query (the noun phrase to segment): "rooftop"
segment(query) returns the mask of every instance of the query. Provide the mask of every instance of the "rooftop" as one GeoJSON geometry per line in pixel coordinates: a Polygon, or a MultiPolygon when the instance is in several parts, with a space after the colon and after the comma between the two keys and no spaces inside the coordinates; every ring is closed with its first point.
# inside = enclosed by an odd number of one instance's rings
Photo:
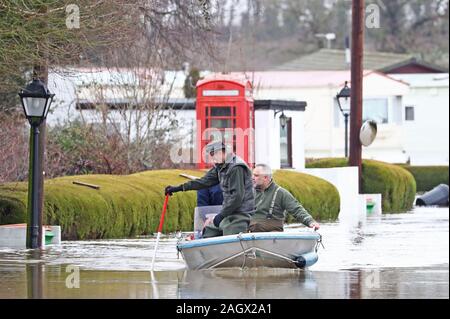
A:
{"type": "MultiPolygon", "coordinates": [[[[255,89],[266,88],[312,88],[335,87],[342,87],[346,81],[351,82],[351,75],[350,71],[280,71],[265,71],[260,72],[248,73],[254,88],[255,89]]],[[[389,82],[389,81],[400,82],[403,84],[408,84],[403,81],[395,79],[385,74],[375,71],[365,70],[363,76],[365,79],[371,77],[376,77],[389,82]]]]}
{"type": "Polygon", "coordinates": [[[411,87],[420,87],[424,88],[433,87],[449,87],[449,74],[445,73],[439,74],[432,73],[430,74],[390,74],[389,76],[398,80],[409,83],[411,87]]]}
{"type": "MultiPolygon", "coordinates": [[[[415,66],[415,72],[434,73],[444,73],[448,72],[445,68],[428,63],[421,60],[411,54],[402,54],[375,52],[369,52],[365,51],[363,59],[363,68],[366,70],[376,70],[385,73],[394,73],[400,68],[415,66]]],[[[349,66],[346,62],[344,50],[321,49],[311,54],[303,56],[276,67],[275,70],[282,71],[318,71],[322,70],[331,71],[349,70],[349,66]]]]}

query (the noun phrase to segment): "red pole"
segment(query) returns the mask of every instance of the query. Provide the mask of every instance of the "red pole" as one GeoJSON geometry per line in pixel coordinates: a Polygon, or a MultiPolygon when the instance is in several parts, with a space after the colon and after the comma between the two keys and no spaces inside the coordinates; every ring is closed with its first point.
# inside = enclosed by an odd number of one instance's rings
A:
{"type": "Polygon", "coordinates": [[[351,77],[351,94],[350,127],[350,143],[349,166],[358,166],[359,178],[358,185],[360,194],[362,190],[362,147],[359,138],[359,134],[362,123],[363,84],[363,63],[364,39],[365,0],[353,0],[352,7],[352,42],[351,77]]]}

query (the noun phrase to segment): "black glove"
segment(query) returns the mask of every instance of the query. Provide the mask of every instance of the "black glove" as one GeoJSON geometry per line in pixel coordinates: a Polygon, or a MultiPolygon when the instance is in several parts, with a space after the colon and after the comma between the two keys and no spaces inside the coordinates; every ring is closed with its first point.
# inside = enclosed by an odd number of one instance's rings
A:
{"type": "Polygon", "coordinates": [[[181,185],[179,186],[167,186],[165,189],[165,195],[173,196],[171,195],[176,192],[183,191],[183,187],[181,185]]]}
{"type": "Polygon", "coordinates": [[[222,214],[218,213],[220,214],[217,214],[214,218],[213,222],[214,226],[219,227],[219,226],[221,222],[224,218],[222,214]]]}

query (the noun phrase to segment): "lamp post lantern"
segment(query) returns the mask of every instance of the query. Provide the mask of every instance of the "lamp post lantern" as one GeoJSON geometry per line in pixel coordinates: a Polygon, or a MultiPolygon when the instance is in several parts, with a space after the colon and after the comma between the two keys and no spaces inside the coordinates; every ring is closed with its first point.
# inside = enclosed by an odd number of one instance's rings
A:
{"type": "Polygon", "coordinates": [[[276,118],[276,115],[279,113],[281,113],[280,118],[279,116],[280,121],[280,125],[283,130],[287,124],[287,120],[288,120],[287,116],[284,114],[284,110],[276,110],[274,114],[274,118],[276,118]]]}
{"type": "Polygon", "coordinates": [[[34,249],[39,247],[40,238],[42,238],[42,213],[39,206],[38,191],[40,183],[40,175],[38,171],[39,165],[39,145],[38,140],[40,124],[44,121],[48,113],[51,104],[53,100],[54,94],[51,94],[45,84],[38,79],[35,79],[19,92],[20,99],[26,116],[31,126],[30,137],[30,151],[29,170],[28,193],[28,211],[27,230],[26,247],[34,249]]]}
{"type": "Polygon", "coordinates": [[[345,157],[348,157],[348,122],[350,114],[350,102],[351,90],[348,85],[348,82],[346,81],[344,86],[341,90],[336,96],[339,108],[344,117],[345,125],[345,157]]]}
{"type": "Polygon", "coordinates": [[[280,124],[283,129],[286,127],[288,118],[287,117],[284,113],[284,111],[280,116],[280,124]]]}

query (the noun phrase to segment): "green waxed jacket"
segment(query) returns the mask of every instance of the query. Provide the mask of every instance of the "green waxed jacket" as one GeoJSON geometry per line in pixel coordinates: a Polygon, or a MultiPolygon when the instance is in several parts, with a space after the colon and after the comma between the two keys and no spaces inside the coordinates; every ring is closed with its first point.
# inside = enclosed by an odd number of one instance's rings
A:
{"type": "Polygon", "coordinates": [[[260,221],[265,220],[269,217],[272,204],[276,191],[277,192],[273,206],[272,217],[274,219],[285,221],[286,213],[287,212],[293,215],[297,222],[301,223],[309,227],[313,223],[315,222],[311,215],[307,211],[293,196],[290,192],[276,184],[276,183],[272,181],[268,188],[262,191],[257,189],[255,198],[256,208],[256,212],[252,217],[252,221],[260,221]]]}
{"type": "Polygon", "coordinates": [[[215,185],[220,184],[223,194],[223,201],[221,213],[222,217],[227,217],[237,213],[243,213],[248,215],[248,220],[250,219],[250,215],[254,213],[255,208],[254,191],[252,179],[252,172],[244,161],[234,154],[229,154],[224,164],[216,165],[212,168],[200,179],[190,181],[182,185],[183,191],[204,189],[215,185]]]}

